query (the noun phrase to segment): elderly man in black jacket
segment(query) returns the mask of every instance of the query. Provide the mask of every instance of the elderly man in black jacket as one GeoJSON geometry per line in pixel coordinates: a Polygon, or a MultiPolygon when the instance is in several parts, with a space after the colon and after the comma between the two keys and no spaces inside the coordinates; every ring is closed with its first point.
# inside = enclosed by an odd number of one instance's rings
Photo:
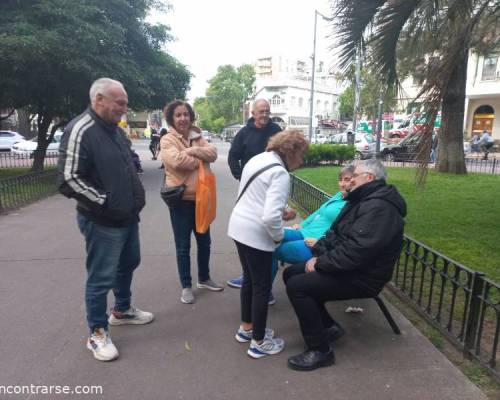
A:
{"type": "Polygon", "coordinates": [[[270,106],[267,100],[263,99],[258,99],[252,105],[252,116],[244,127],[239,130],[235,136],[228,154],[228,163],[232,174],[235,179],[240,180],[243,169],[245,165],[252,157],[265,151],[269,138],[282,130],[279,125],[271,121],[270,116],[270,106]]]}
{"type": "Polygon", "coordinates": [[[403,238],[404,218],[406,214],[406,203],[395,187],[386,183],[386,171],[380,161],[372,159],[360,162],[356,167],[351,181],[352,187],[347,197],[348,202],[328,232],[313,248],[313,257],[305,263],[294,265],[286,269],[283,275],[288,296],[297,315],[307,348],[305,352],[289,358],[288,363],[290,368],[298,370],[310,370],[333,364],[336,360],[330,344],[344,334],[343,329],[334,321],[325,308],[325,303],[329,301],[372,297],[378,294],[391,277],[393,269],[401,248],[403,238]]]}
{"type": "Polygon", "coordinates": [[[152,313],[139,310],[131,305],[131,285],[133,272],[140,263],[139,214],[145,203],[145,194],[133,163],[125,134],[117,125],[127,110],[128,99],[126,91],[120,82],[107,78],[101,78],[94,82],[90,89],[91,107],[67,124],[61,143],[58,165],[58,187],[63,195],[77,200],[77,220],[79,228],[85,238],[87,255],[86,263],[87,275],[85,294],[87,321],[90,331],[86,347],[92,351],[95,358],[101,361],[110,361],[118,357],[118,352],[109,335],[108,325],[143,324],[151,322],[154,317],[152,313]],[[115,294],[115,306],[108,321],[106,297],[111,289],[115,294]]]}

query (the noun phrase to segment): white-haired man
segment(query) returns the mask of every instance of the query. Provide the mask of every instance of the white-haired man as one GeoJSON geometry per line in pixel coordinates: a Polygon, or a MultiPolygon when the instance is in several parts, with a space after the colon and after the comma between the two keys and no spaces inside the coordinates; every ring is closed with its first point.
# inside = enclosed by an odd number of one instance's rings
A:
{"type": "Polygon", "coordinates": [[[90,335],[87,341],[87,348],[92,351],[95,358],[101,361],[110,361],[118,358],[118,352],[109,335],[108,325],[145,324],[153,321],[153,314],[133,307],[131,303],[131,285],[133,272],[140,262],[139,213],[145,204],[144,190],[134,167],[126,137],[117,124],[127,112],[128,100],[127,93],[120,82],[107,78],[95,80],[90,89],[91,106],[67,125],[61,142],[58,166],[58,188],[64,196],[77,199],[77,222],[80,230],[85,238],[87,255],[86,263],[87,277],[85,292],[86,311],[90,335]],[[115,306],[108,320],[106,295],[111,289],[115,294],[115,306]]]}
{"type": "Polygon", "coordinates": [[[360,162],[356,167],[351,179],[351,187],[346,198],[347,203],[326,235],[317,242],[312,251],[313,257],[305,263],[293,265],[284,271],[283,276],[288,296],[296,313],[307,349],[305,352],[289,358],[288,363],[289,367],[296,370],[311,370],[333,364],[336,360],[330,344],[345,333],[338,323],[332,319],[325,307],[325,303],[329,301],[372,297],[378,294],[390,279],[397,258],[400,252],[403,238],[404,217],[406,213],[406,203],[395,187],[386,183],[386,171],[380,161],[372,159],[360,162]]]}

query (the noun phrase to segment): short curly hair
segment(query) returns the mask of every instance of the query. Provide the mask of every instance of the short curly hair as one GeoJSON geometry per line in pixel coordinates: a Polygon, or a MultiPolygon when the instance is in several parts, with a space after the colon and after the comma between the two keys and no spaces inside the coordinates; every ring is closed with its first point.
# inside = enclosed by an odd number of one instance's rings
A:
{"type": "Polygon", "coordinates": [[[279,154],[281,158],[288,162],[289,156],[294,155],[298,152],[304,153],[307,151],[309,144],[304,135],[300,130],[292,129],[283,131],[275,135],[270,138],[267,146],[266,151],[274,151],[279,154]]]}
{"type": "Polygon", "coordinates": [[[187,108],[190,118],[192,124],[195,120],[195,114],[193,109],[191,105],[188,103],[184,101],[180,100],[174,100],[166,105],[163,112],[164,112],[164,116],[167,123],[170,127],[174,128],[173,119],[174,113],[176,108],[180,106],[184,106],[187,108]]]}

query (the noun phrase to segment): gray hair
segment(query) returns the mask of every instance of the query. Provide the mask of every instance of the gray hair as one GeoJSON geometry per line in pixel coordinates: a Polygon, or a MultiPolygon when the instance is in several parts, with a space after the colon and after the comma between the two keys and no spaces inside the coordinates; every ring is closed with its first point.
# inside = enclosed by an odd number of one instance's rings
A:
{"type": "Polygon", "coordinates": [[[354,172],[355,166],[352,164],[347,164],[347,165],[343,167],[340,171],[338,175],[338,179],[340,180],[344,177],[343,176],[347,174],[352,175],[354,172]]]}
{"type": "Polygon", "coordinates": [[[109,90],[113,86],[118,86],[125,90],[123,84],[119,81],[108,78],[100,78],[92,83],[89,93],[91,102],[95,99],[98,94],[107,95],[109,90]]]}
{"type": "Polygon", "coordinates": [[[369,159],[361,161],[357,164],[357,166],[361,166],[368,172],[372,173],[375,177],[377,179],[384,179],[384,181],[387,177],[387,173],[385,168],[381,161],[377,159],[371,158],[373,159],[369,159]]]}
{"type": "Polygon", "coordinates": [[[264,102],[268,105],[269,105],[269,101],[265,99],[261,99],[263,98],[259,99],[258,99],[253,102],[251,107],[251,111],[255,111],[258,103],[263,102],[264,102]]]}

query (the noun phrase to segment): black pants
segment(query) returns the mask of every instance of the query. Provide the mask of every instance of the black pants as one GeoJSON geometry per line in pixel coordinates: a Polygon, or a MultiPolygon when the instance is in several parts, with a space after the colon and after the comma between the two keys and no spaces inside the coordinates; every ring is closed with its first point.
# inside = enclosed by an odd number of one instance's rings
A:
{"type": "Polygon", "coordinates": [[[235,241],[243,271],[243,281],[240,295],[241,297],[241,320],[246,323],[253,323],[253,340],[260,341],[264,339],[267,317],[269,296],[272,283],[272,252],[268,252],[256,249],[235,241]]]}
{"type": "Polygon", "coordinates": [[[334,321],[325,308],[325,303],[329,301],[374,297],[379,291],[370,290],[351,279],[318,272],[305,273],[305,263],[300,263],[287,268],[283,273],[283,277],[286,287],[287,294],[298,318],[303,337],[308,349],[323,349],[329,344],[325,330],[333,325],[334,321]]]}

